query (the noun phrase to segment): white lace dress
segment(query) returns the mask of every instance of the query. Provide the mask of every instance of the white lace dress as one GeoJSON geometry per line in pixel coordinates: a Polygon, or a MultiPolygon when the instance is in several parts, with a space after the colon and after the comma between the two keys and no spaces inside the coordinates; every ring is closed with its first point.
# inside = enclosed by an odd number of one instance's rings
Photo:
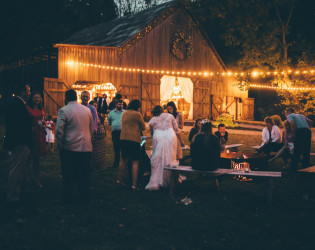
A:
{"type": "Polygon", "coordinates": [[[151,158],[151,175],[150,180],[145,189],[153,190],[157,190],[161,187],[168,187],[170,180],[170,175],[169,171],[162,170],[166,165],[173,165],[177,163],[176,157],[177,153],[177,138],[176,134],[179,134],[180,132],[178,128],[177,123],[173,115],[166,113],[162,113],[160,116],[152,118],[149,123],[149,128],[152,136],[153,150],[151,158]]]}

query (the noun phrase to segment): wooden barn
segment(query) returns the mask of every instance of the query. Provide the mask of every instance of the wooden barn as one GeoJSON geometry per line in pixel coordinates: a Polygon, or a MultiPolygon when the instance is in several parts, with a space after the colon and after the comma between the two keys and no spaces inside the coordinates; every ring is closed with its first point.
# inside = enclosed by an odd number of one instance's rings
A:
{"type": "Polygon", "coordinates": [[[50,78],[44,78],[44,97],[46,114],[57,115],[58,109],[64,105],[64,92],[69,88],[74,88],[79,92],[83,90],[89,90],[93,96],[97,93],[106,94],[112,96],[117,92],[127,96],[129,100],[138,98],[142,103],[142,112],[144,116],[149,116],[151,109],[156,105],[162,105],[171,100],[176,102],[185,119],[191,120],[200,117],[206,117],[214,119],[220,114],[225,112],[234,115],[234,119],[253,119],[254,100],[248,97],[248,91],[241,91],[233,85],[233,77],[226,75],[227,69],[207,36],[183,6],[175,2],[168,2],[143,11],[91,27],[78,32],[62,43],[54,45],[58,48],[58,79],[50,78]]]}

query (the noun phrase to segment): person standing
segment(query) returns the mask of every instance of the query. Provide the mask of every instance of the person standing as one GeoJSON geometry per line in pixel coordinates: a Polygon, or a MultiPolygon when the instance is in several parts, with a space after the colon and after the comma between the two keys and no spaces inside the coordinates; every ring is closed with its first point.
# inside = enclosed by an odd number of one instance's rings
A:
{"type": "Polygon", "coordinates": [[[122,184],[122,179],[128,162],[131,161],[132,167],[132,190],[138,190],[137,184],[138,178],[138,170],[140,155],[141,131],[145,131],[145,124],[142,116],[139,111],[141,104],[139,100],[134,99],[130,103],[127,110],[122,114],[121,123],[121,134],[120,138],[121,150],[122,159],[120,160],[118,177],[117,184],[122,184]]]}
{"type": "Polygon", "coordinates": [[[102,97],[101,98],[100,93],[96,93],[96,97],[94,97],[94,102],[95,100],[98,106],[97,112],[100,113],[101,113],[101,109],[102,97]]]}
{"type": "Polygon", "coordinates": [[[46,124],[44,120],[45,114],[43,109],[42,100],[41,96],[39,92],[33,92],[30,99],[30,103],[27,108],[33,121],[33,144],[31,152],[33,159],[34,183],[38,187],[42,188],[42,184],[40,182],[40,157],[45,155],[47,151],[46,138],[45,127],[46,129],[46,124]]]}
{"type": "Polygon", "coordinates": [[[298,163],[300,160],[300,156],[302,153],[303,157],[302,164],[302,168],[306,168],[309,167],[310,161],[311,139],[311,127],[312,121],[303,115],[295,113],[294,109],[290,108],[286,110],[286,116],[288,121],[289,121],[294,138],[294,146],[293,155],[291,163],[291,169],[295,171],[298,167],[298,163]]]}
{"type": "Polygon", "coordinates": [[[176,120],[171,114],[167,113],[163,113],[163,108],[159,105],[154,107],[152,111],[153,118],[150,120],[149,125],[150,132],[152,137],[153,151],[151,158],[151,175],[150,180],[145,189],[152,190],[158,190],[162,187],[167,187],[170,182],[170,172],[163,169],[168,165],[173,166],[177,163],[176,157],[177,151],[177,141],[179,140],[182,146],[183,144],[177,124],[176,120]]]}
{"type": "MultiPolygon", "coordinates": [[[[171,101],[167,103],[167,107],[168,113],[172,114],[176,120],[177,124],[179,129],[183,129],[183,123],[182,114],[179,112],[177,112],[177,108],[174,102],[172,101],[171,101]]],[[[180,142],[178,139],[177,148],[177,159],[181,161],[182,157],[183,159],[182,147],[180,142]]]]}
{"type": "MultiPolygon", "coordinates": [[[[110,111],[115,109],[116,101],[118,100],[122,100],[122,95],[118,93],[117,93],[113,99],[110,103],[108,109],[109,111],[110,109],[110,111]]],[[[126,110],[127,108],[127,106],[125,102],[123,102],[123,109],[126,110]]]]}
{"type": "Polygon", "coordinates": [[[124,99],[123,102],[125,102],[127,106],[129,105],[130,101],[127,97],[128,96],[124,95],[124,99]]]}
{"type": "Polygon", "coordinates": [[[81,104],[89,108],[91,112],[93,121],[93,133],[96,133],[97,131],[98,118],[97,111],[94,106],[89,104],[90,97],[90,93],[87,91],[82,91],[81,96],[82,103],[81,104]]]}
{"type": "MultiPolygon", "coordinates": [[[[98,121],[98,117],[97,108],[96,109],[93,105],[89,104],[90,97],[90,93],[87,91],[82,91],[81,96],[81,100],[82,100],[81,104],[89,108],[91,112],[93,121],[93,131],[92,140],[93,152],[92,156],[93,158],[94,150],[97,146],[95,145],[96,141],[95,139],[97,136],[98,121]]],[[[91,170],[96,170],[96,166],[94,164],[91,166],[91,170]]],[[[102,98],[99,99],[102,100],[102,98]]]]}
{"type": "MultiPolygon", "coordinates": [[[[106,140],[105,142],[106,134],[106,130],[104,124],[104,118],[103,118],[100,113],[98,117],[98,122],[97,131],[95,135],[93,132],[92,141],[93,150],[92,157],[92,163],[93,169],[97,171],[101,171],[106,169],[106,164],[105,160],[106,154],[106,140]]],[[[89,104],[94,106],[97,111],[97,105],[96,101],[90,101],[89,104]]]]}
{"type": "Polygon", "coordinates": [[[55,128],[55,124],[52,120],[52,116],[49,115],[47,118],[46,123],[46,142],[48,145],[48,149],[50,144],[51,145],[50,150],[52,153],[54,150],[54,144],[55,138],[54,134],[55,128]]]}
{"type": "Polygon", "coordinates": [[[93,124],[92,115],[90,109],[83,105],[77,103],[77,95],[75,90],[71,89],[65,92],[66,105],[59,110],[57,120],[55,137],[57,145],[60,151],[60,156],[62,172],[62,199],[64,203],[70,203],[72,196],[72,189],[74,182],[77,182],[79,188],[81,200],[84,201],[89,201],[89,189],[90,167],[92,147],[91,139],[93,131],[93,124]]]}
{"type": "Polygon", "coordinates": [[[6,111],[6,129],[4,145],[4,149],[11,151],[12,161],[8,178],[7,201],[10,202],[18,202],[20,199],[21,185],[25,177],[27,165],[27,161],[29,156],[32,145],[32,120],[26,107],[26,102],[28,101],[30,94],[30,87],[27,85],[19,85],[16,90],[16,96],[10,101],[6,111]],[[23,124],[21,127],[21,120],[23,124]]]}
{"type": "Polygon", "coordinates": [[[100,110],[99,114],[100,113],[103,115],[107,114],[108,105],[107,104],[107,95],[105,94],[103,94],[103,96],[100,106],[100,110]]]}
{"type": "Polygon", "coordinates": [[[113,167],[118,167],[119,165],[121,149],[120,145],[121,125],[121,119],[122,115],[125,110],[123,108],[123,101],[121,100],[117,100],[116,103],[116,108],[109,113],[108,118],[108,125],[110,125],[112,130],[112,140],[114,152],[114,162],[112,166],[113,167]]]}

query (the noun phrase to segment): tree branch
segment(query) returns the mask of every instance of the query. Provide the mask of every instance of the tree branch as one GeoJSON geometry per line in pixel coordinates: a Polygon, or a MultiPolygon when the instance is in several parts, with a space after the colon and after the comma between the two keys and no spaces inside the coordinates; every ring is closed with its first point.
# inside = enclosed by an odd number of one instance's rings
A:
{"type": "Polygon", "coordinates": [[[276,2],[276,0],[273,1],[277,16],[282,26],[283,25],[284,27],[284,23],[280,15],[276,2]]]}
{"type": "Polygon", "coordinates": [[[292,0],[291,5],[290,13],[286,24],[285,27],[286,27],[286,31],[287,31],[291,17],[292,17],[293,8],[294,6],[293,7],[294,3],[294,0],[292,0]]]}

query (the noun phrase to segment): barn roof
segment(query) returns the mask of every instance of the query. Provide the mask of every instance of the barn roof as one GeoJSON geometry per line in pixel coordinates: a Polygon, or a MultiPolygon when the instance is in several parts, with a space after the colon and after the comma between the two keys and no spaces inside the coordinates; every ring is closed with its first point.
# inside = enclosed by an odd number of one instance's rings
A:
{"type": "Polygon", "coordinates": [[[97,46],[119,47],[121,46],[137,34],[143,29],[150,23],[161,15],[168,9],[173,6],[176,5],[174,1],[171,1],[166,3],[155,6],[137,13],[132,14],[103,23],[99,24],[95,26],[89,27],[79,31],[60,44],[86,45],[97,46]]]}

